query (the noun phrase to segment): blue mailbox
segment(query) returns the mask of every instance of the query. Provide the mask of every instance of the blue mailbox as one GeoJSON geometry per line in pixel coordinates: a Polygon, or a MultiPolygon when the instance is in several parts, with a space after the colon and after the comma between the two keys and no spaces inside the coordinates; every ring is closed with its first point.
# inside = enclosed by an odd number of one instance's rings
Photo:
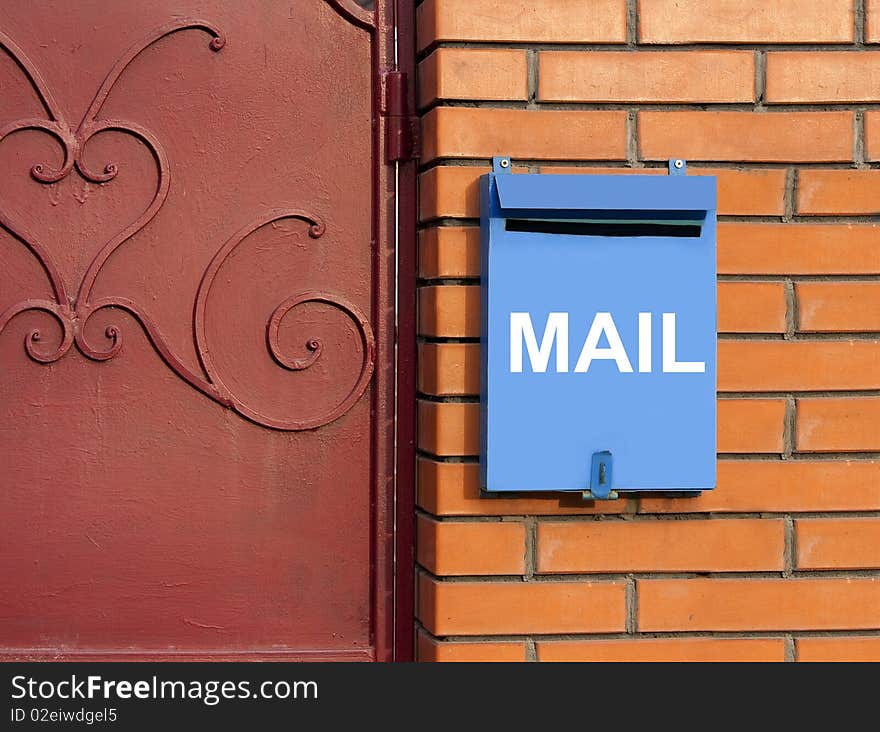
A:
{"type": "Polygon", "coordinates": [[[618,491],[703,491],[715,486],[716,438],[716,197],[714,177],[687,177],[684,161],[670,161],[669,176],[512,174],[509,158],[495,158],[492,172],[481,178],[482,269],[481,486],[487,492],[548,491],[582,491],[587,498],[614,498],[618,491]]]}

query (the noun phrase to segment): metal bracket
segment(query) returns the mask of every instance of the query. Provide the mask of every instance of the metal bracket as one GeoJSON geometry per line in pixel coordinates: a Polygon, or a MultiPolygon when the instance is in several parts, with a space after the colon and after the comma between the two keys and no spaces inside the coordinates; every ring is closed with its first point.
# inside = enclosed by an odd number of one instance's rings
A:
{"type": "Polygon", "coordinates": [[[607,450],[594,453],[592,457],[590,479],[590,489],[582,493],[584,500],[613,500],[618,498],[618,492],[611,490],[613,476],[612,472],[613,462],[612,452],[607,450]]]}
{"type": "Polygon", "coordinates": [[[492,167],[493,173],[510,173],[512,164],[510,157],[492,157],[492,167]]]}
{"type": "Polygon", "coordinates": [[[687,172],[687,164],[685,160],[680,158],[674,158],[669,160],[668,167],[669,165],[669,175],[674,176],[685,176],[687,172]]]}

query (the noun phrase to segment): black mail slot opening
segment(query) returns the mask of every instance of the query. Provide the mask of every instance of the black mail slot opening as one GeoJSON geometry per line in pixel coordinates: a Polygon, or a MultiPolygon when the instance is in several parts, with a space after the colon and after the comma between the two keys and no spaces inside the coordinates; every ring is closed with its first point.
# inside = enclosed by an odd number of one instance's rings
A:
{"type": "Polygon", "coordinates": [[[607,237],[672,237],[699,238],[701,234],[701,225],[692,221],[675,222],[639,221],[577,221],[542,219],[514,219],[505,219],[505,230],[513,232],[539,233],[563,235],[607,237]]]}

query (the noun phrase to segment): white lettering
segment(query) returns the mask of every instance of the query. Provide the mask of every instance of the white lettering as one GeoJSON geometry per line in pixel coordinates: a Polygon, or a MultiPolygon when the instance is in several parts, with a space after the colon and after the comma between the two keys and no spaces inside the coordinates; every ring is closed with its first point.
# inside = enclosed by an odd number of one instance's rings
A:
{"type": "Polygon", "coordinates": [[[556,352],[556,372],[563,373],[568,371],[568,313],[550,313],[546,324],[539,349],[530,313],[510,313],[510,372],[515,373],[523,373],[523,342],[527,350],[532,371],[536,373],[545,373],[549,364],[550,354],[555,342],[556,352]]]}
{"type": "Polygon", "coordinates": [[[684,361],[680,362],[676,360],[676,313],[663,313],[662,317],[663,331],[663,372],[670,373],[705,373],[705,362],[700,361],[690,362],[684,361]]]}
{"type": "Polygon", "coordinates": [[[594,318],[575,368],[575,373],[587,373],[593,359],[606,360],[615,360],[620,373],[632,373],[633,369],[611,314],[606,312],[599,312],[594,318]],[[609,344],[607,348],[598,348],[598,342],[604,332],[609,344]]]}
{"type": "MultiPolygon", "coordinates": [[[[522,373],[524,369],[523,349],[528,352],[530,370],[535,373],[547,373],[552,353],[555,347],[555,373],[569,372],[569,313],[550,312],[539,343],[530,313],[516,312],[510,314],[510,373],[522,373]]],[[[633,367],[612,315],[608,312],[598,312],[594,317],[575,366],[574,373],[587,373],[594,359],[614,361],[620,373],[633,373],[633,367]],[[608,346],[598,346],[604,334],[608,346]]],[[[676,313],[662,313],[662,373],[706,373],[705,361],[678,361],[676,354],[676,313]]],[[[653,313],[640,311],[637,323],[638,373],[653,373],[653,313]]]]}
{"type": "Polygon", "coordinates": [[[651,373],[652,369],[652,313],[640,312],[638,316],[639,330],[638,328],[639,342],[638,369],[640,373],[651,373]]]}

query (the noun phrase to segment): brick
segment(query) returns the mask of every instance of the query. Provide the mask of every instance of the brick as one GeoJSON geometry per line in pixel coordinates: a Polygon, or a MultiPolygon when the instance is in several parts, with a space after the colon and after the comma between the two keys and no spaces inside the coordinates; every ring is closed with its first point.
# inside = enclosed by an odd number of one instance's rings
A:
{"type": "Polygon", "coordinates": [[[635,510],[635,499],[622,498],[615,501],[584,501],[579,493],[522,493],[513,498],[481,498],[479,490],[479,471],[476,463],[461,463],[439,462],[420,457],[417,466],[417,502],[420,507],[436,515],[455,516],[546,515],[581,515],[630,513],[635,510]]]}
{"type": "Polygon", "coordinates": [[[854,39],[853,4],[848,0],[775,0],[771,3],[764,0],[638,0],[640,43],[675,44],[708,42],[727,43],[848,43],[854,39]]]}
{"type": "Polygon", "coordinates": [[[621,632],[625,629],[626,603],[625,582],[437,582],[423,575],[419,577],[418,616],[424,626],[435,635],[527,634],[621,632]]]}
{"type": "Polygon", "coordinates": [[[680,498],[641,498],[639,509],[640,513],[698,513],[761,512],[776,513],[799,512],[873,511],[880,510],[880,461],[762,460],[720,460],[718,464],[717,487],[696,497],[680,498]],[[843,490],[829,490],[829,486],[845,486],[843,490]]]}
{"type": "Polygon", "coordinates": [[[544,522],[538,524],[537,557],[538,573],[673,572],[781,571],[783,567],[784,541],[784,521],[778,520],[717,519],[712,520],[673,521],[669,520],[627,521],[544,522]]]}
{"type": "Polygon", "coordinates": [[[417,10],[418,47],[421,51],[435,42],[456,41],[480,41],[555,43],[624,43],[626,39],[625,0],[590,0],[589,12],[585,12],[583,0],[544,0],[539,4],[517,0],[425,0],[417,10]]]}
{"type": "MultiPolygon", "coordinates": [[[[438,218],[478,218],[480,214],[480,200],[479,179],[481,175],[490,172],[490,168],[483,166],[437,166],[423,173],[419,179],[419,216],[422,223],[438,218]]],[[[528,172],[528,167],[513,165],[512,173],[528,172]]],[[[478,229],[471,229],[478,237],[478,229]]]]}
{"type": "Polygon", "coordinates": [[[479,229],[475,227],[437,227],[422,230],[419,235],[419,277],[426,279],[480,277],[480,246],[479,229]]]}
{"type": "Polygon", "coordinates": [[[808,162],[852,161],[853,155],[853,115],[849,112],[770,112],[766,113],[747,111],[640,111],[638,117],[641,158],[645,160],[663,160],[680,156],[688,160],[771,162],[803,161],[808,162]]]}
{"type": "MultiPolygon", "coordinates": [[[[786,171],[779,169],[739,169],[706,167],[704,168],[688,165],[688,176],[708,175],[717,177],[717,213],[721,215],[783,215],[786,180],[786,171]]],[[[666,168],[593,167],[545,166],[540,169],[543,174],[597,174],[668,175],[666,168]]],[[[479,215],[479,195],[474,198],[474,217],[479,215]]]]}
{"type": "Polygon", "coordinates": [[[717,450],[721,453],[782,453],[784,449],[783,443],[786,402],[781,399],[752,399],[738,400],[723,399],[718,401],[717,422],[717,450]]]}
{"type": "Polygon", "coordinates": [[[880,42],[880,0],[867,0],[866,7],[866,41],[869,43],[876,43],[880,42]]]}
{"type": "Polygon", "coordinates": [[[718,274],[805,274],[880,274],[880,227],[872,224],[792,224],[723,222],[718,225],[718,274]]]}
{"type": "Polygon", "coordinates": [[[880,160],[880,112],[868,111],[864,115],[866,158],[873,161],[880,160]]]}
{"type": "Polygon", "coordinates": [[[418,662],[526,662],[526,642],[440,642],[425,633],[420,631],[418,635],[417,650],[418,662]]]}
{"type": "Polygon", "coordinates": [[[723,340],[718,343],[718,390],[724,392],[859,390],[880,388],[880,341],[763,341],[755,340],[743,341],[723,340]]]}
{"type": "Polygon", "coordinates": [[[526,52],[524,50],[439,48],[419,65],[419,107],[425,107],[439,100],[528,100],[526,52]]]}
{"type": "Polygon", "coordinates": [[[539,56],[539,77],[538,100],[553,102],[665,102],[669,103],[708,102],[753,102],[755,97],[754,53],[750,51],[673,51],[661,53],[646,51],[587,52],[581,51],[540,51],[539,56]]]}
{"type": "Polygon", "coordinates": [[[850,637],[820,637],[800,638],[796,639],[797,661],[802,662],[880,662],[880,636],[850,637]]]}
{"type": "Polygon", "coordinates": [[[880,100],[880,52],[821,52],[772,52],[767,55],[767,74],[765,99],[769,103],[833,103],[870,102],[880,100]]]}
{"type": "Polygon", "coordinates": [[[804,169],[799,171],[798,178],[796,211],[802,215],[822,215],[826,216],[847,215],[871,215],[880,213],[880,170],[830,170],[804,169]]]}
{"type": "Polygon", "coordinates": [[[880,451],[880,397],[849,397],[845,398],[797,399],[797,450],[801,452],[837,452],[880,451]]]}
{"type": "Polygon", "coordinates": [[[823,519],[802,519],[795,521],[797,555],[796,564],[798,569],[816,570],[847,569],[880,569],[880,518],[859,518],[823,519]]]}
{"type": "Polygon", "coordinates": [[[813,332],[880,332],[880,282],[801,282],[796,284],[796,292],[798,300],[798,330],[813,332]]]}
{"type": "Polygon", "coordinates": [[[580,159],[589,160],[622,160],[626,158],[626,111],[545,111],[460,107],[436,107],[422,118],[422,146],[421,163],[426,164],[437,158],[487,158],[497,155],[509,155],[519,159],[552,160],[580,159]]]}
{"type": "Polygon", "coordinates": [[[520,575],[525,573],[525,526],[520,522],[438,522],[420,515],[417,521],[417,560],[424,568],[438,576],[457,575],[520,575]]]}
{"type": "Polygon", "coordinates": [[[418,401],[418,444],[420,448],[438,456],[461,456],[479,454],[479,405],[474,403],[443,403],[418,401]]]}
{"type": "Polygon", "coordinates": [[[723,333],[782,333],[786,331],[787,300],[784,285],[779,282],[719,282],[718,287],[718,332],[723,333]]]}
{"type": "Polygon", "coordinates": [[[425,343],[418,346],[418,364],[417,387],[421,393],[439,396],[478,395],[480,391],[480,353],[479,344],[446,343],[441,344],[425,343]]]}
{"type": "Polygon", "coordinates": [[[419,288],[419,335],[435,337],[465,337],[480,336],[480,288],[476,286],[462,286],[446,285],[419,288]]]}
{"type": "Polygon", "coordinates": [[[538,661],[545,662],[781,662],[785,660],[785,641],[780,638],[740,638],[730,639],[680,637],[676,638],[641,638],[621,640],[557,641],[541,641],[536,644],[538,661]]]}
{"type": "MultiPolygon", "coordinates": [[[[433,168],[419,177],[419,213],[420,221],[424,222],[442,217],[465,218],[478,218],[480,214],[479,176],[491,171],[489,167],[442,166],[433,168]]],[[[480,231],[474,227],[475,232],[480,231]]]]}
{"type": "Polygon", "coordinates": [[[721,215],[782,215],[785,209],[784,202],[786,183],[786,171],[773,169],[759,170],[751,170],[720,168],[701,168],[688,165],[688,175],[714,175],[717,179],[717,213],[721,215]]]}
{"type": "Polygon", "coordinates": [[[638,629],[643,632],[691,631],[750,631],[868,629],[880,628],[880,579],[870,578],[821,579],[698,579],[643,580],[637,581],[638,603],[638,629]]]}

